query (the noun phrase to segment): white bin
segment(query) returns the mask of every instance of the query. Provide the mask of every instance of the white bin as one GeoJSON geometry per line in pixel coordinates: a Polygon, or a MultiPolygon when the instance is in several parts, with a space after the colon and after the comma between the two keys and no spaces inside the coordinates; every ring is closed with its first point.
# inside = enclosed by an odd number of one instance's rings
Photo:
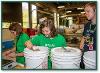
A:
{"type": "Polygon", "coordinates": [[[25,61],[26,69],[48,69],[48,48],[47,47],[37,46],[39,49],[39,51],[34,51],[27,48],[26,47],[24,51],[25,61]]]}
{"type": "Polygon", "coordinates": [[[80,67],[79,62],[80,64],[81,56],[81,51],[79,49],[70,47],[64,47],[66,48],[66,52],[63,48],[62,50],[62,47],[56,47],[58,48],[54,48],[51,50],[51,54],[52,66],[53,69],[79,69],[80,67]]]}
{"type": "Polygon", "coordinates": [[[85,66],[85,69],[96,69],[96,51],[87,51],[86,53],[85,51],[83,58],[85,66]]]}

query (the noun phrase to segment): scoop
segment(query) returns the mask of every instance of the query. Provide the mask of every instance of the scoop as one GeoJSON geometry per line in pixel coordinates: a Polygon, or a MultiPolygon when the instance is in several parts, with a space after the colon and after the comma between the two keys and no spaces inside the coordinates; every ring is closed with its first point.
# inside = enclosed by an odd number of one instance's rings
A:
{"type": "Polygon", "coordinates": [[[31,50],[34,51],[40,51],[38,47],[34,46],[34,48],[33,46],[31,50]]]}
{"type": "Polygon", "coordinates": [[[64,47],[62,47],[65,53],[66,52],[70,52],[72,50],[69,50],[64,47]]]}

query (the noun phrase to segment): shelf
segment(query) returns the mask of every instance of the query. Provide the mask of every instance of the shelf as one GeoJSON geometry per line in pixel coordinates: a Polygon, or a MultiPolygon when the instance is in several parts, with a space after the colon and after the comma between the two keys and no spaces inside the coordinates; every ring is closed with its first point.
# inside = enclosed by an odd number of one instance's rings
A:
{"type": "Polygon", "coordinates": [[[71,34],[65,34],[68,36],[82,36],[82,34],[78,33],[75,33],[71,34]]]}

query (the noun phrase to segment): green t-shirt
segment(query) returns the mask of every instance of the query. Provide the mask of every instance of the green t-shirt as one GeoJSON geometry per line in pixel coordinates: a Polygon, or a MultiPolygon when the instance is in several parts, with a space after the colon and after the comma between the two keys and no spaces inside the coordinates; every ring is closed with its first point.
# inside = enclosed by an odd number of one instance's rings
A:
{"type": "MultiPolygon", "coordinates": [[[[17,50],[16,48],[16,53],[20,53],[24,51],[25,46],[24,45],[26,41],[30,39],[28,35],[25,33],[24,33],[20,34],[20,35],[16,37],[16,46],[17,50]]],[[[16,59],[17,62],[20,63],[24,64],[25,60],[26,59],[22,56],[17,56],[16,59]]]]}
{"type": "MultiPolygon", "coordinates": [[[[53,38],[48,38],[43,35],[44,34],[39,34],[34,36],[33,36],[31,40],[32,44],[38,46],[45,46],[49,48],[49,54],[50,54],[51,49],[57,47],[62,47],[65,46],[63,47],[67,46],[67,44],[64,37],[63,36],[59,34],[53,38]]],[[[48,69],[52,69],[52,63],[50,57],[51,56],[49,56],[48,61],[48,69]]]]}
{"type": "Polygon", "coordinates": [[[31,40],[32,44],[38,46],[45,46],[49,48],[50,51],[52,48],[58,47],[67,46],[65,39],[62,35],[59,34],[53,38],[48,38],[43,35],[44,34],[39,34],[34,36],[33,36],[31,40]]]}

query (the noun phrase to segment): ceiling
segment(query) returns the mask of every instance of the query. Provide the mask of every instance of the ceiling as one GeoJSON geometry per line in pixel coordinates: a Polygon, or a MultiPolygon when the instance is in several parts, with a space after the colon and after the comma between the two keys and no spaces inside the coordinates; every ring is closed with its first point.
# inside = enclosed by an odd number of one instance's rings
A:
{"type": "Polygon", "coordinates": [[[84,7],[85,4],[89,2],[85,1],[77,2],[79,1],[73,2],[61,1],[59,2],[56,1],[52,2],[39,2],[33,3],[38,6],[38,11],[39,9],[43,11],[48,12],[48,14],[54,12],[56,12],[60,14],[60,16],[68,15],[66,16],[70,15],[68,16],[72,15],[70,16],[76,16],[74,15],[78,16],[77,15],[82,13],[80,12],[84,12],[84,7]],[[62,8],[56,8],[59,6],[65,6],[62,8]],[[83,9],[76,9],[78,8],[83,8],[83,9]],[[67,12],[67,11],[71,11],[72,12],[67,12]]]}
{"type": "Polygon", "coordinates": [[[58,3],[54,3],[57,7],[60,6],[65,6],[62,8],[56,8],[58,9],[58,13],[60,13],[60,15],[66,15],[77,14],[81,14],[79,13],[84,12],[84,7],[84,5],[88,2],[56,2],[58,3]],[[83,9],[76,9],[78,8],[83,8],[83,9]],[[70,11],[72,12],[67,12],[70,11]]]}

